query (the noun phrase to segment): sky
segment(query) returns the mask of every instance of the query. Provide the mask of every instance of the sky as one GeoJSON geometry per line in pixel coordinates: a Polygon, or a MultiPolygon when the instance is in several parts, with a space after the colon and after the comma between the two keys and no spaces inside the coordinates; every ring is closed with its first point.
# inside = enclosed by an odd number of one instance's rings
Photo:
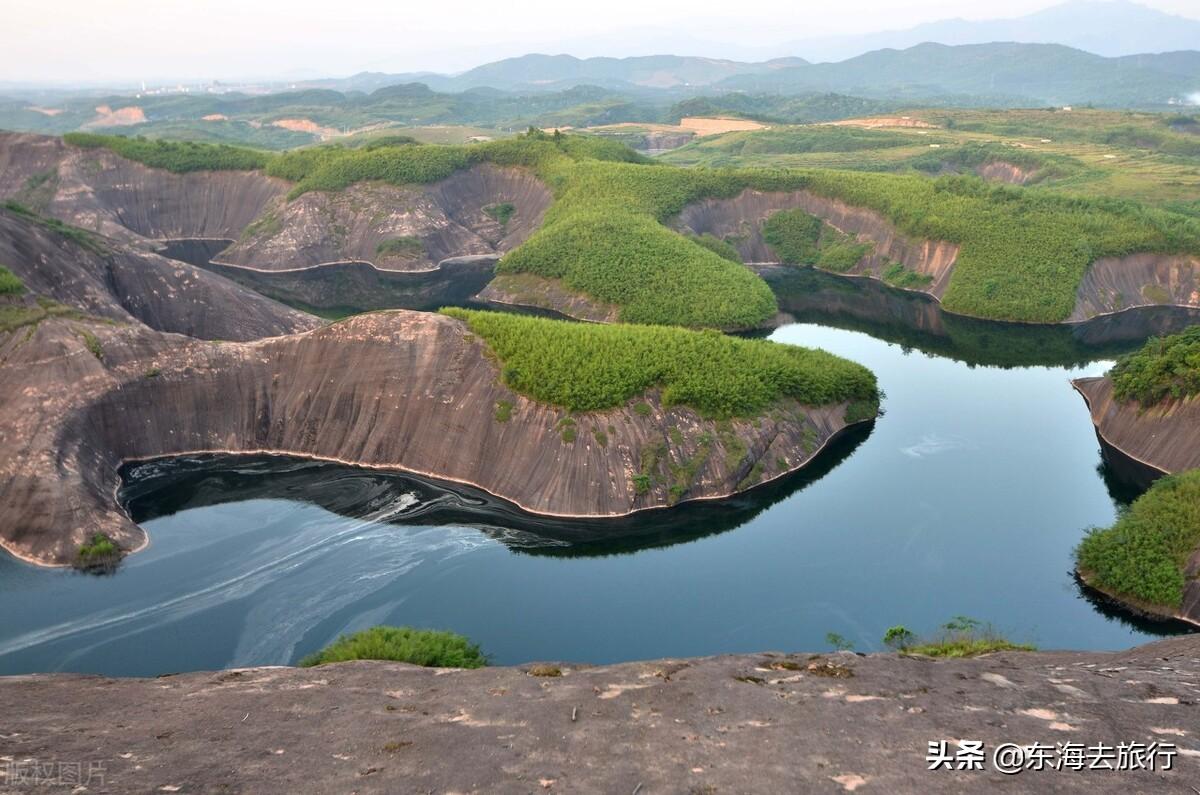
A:
{"type": "MultiPolygon", "coordinates": [[[[302,0],[0,0],[0,82],[90,83],[182,80],[293,79],[347,75],[360,71],[459,71],[492,60],[532,52],[619,56],[664,53],[740,58],[773,57],[781,44],[815,36],[907,28],[920,23],[955,17],[978,19],[1020,16],[1055,4],[1056,0],[1010,0],[988,3],[971,0],[840,0],[836,3],[807,0],[741,0],[734,4],[699,3],[694,0],[602,0],[596,4],[570,0],[457,0],[419,3],[408,0],[354,0],[342,3],[302,0]]],[[[1200,0],[1140,0],[1146,6],[1191,17],[1200,16],[1200,0]]]]}

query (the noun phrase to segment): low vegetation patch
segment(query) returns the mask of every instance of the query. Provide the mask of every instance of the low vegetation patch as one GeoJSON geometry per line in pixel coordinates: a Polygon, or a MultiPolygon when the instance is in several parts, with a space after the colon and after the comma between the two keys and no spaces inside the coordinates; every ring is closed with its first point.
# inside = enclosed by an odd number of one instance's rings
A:
{"type": "Polygon", "coordinates": [[[186,141],[150,140],[140,137],[132,137],[76,132],[64,134],[63,139],[68,144],[83,148],[102,148],[107,149],[129,160],[178,173],[207,170],[254,170],[264,168],[274,157],[268,152],[222,144],[211,144],[186,141]]]}
{"type": "Polygon", "coordinates": [[[1015,643],[1003,637],[990,626],[977,620],[963,616],[956,616],[941,627],[938,634],[930,638],[921,638],[902,625],[891,627],[883,638],[884,646],[903,653],[939,657],[962,658],[1003,651],[1036,651],[1033,645],[1015,643]]]}
{"type": "Polygon", "coordinates": [[[13,200],[8,200],[3,203],[4,209],[35,223],[53,233],[95,253],[100,254],[106,253],[106,248],[100,239],[94,234],[84,229],[67,224],[57,219],[42,215],[27,207],[13,200]]]}
{"type": "Polygon", "coordinates": [[[576,411],[593,411],[620,406],[652,388],[661,388],[664,405],[685,404],[710,417],[753,416],[785,396],[810,406],[848,401],[876,401],[879,395],[873,374],[864,367],[826,352],[759,340],[659,326],[581,324],[527,316],[452,308],[442,312],[463,321],[485,342],[500,361],[503,380],[509,387],[538,401],[576,411]]]}
{"type": "Polygon", "coordinates": [[[424,246],[420,239],[412,236],[403,236],[382,241],[376,246],[376,254],[381,257],[391,257],[414,258],[425,254],[424,246]]]}
{"type": "Polygon", "coordinates": [[[0,295],[17,295],[21,294],[25,291],[25,287],[22,281],[6,267],[0,265],[0,295]]]}
{"type": "Polygon", "coordinates": [[[1200,470],[1192,470],[1158,480],[1123,513],[1112,527],[1091,530],[1076,550],[1077,567],[1088,581],[1106,592],[1173,612],[1180,608],[1186,583],[1185,568],[1190,555],[1200,543],[1200,470]]]}
{"type": "Polygon", "coordinates": [[[489,205],[483,208],[483,212],[502,226],[506,226],[516,212],[516,206],[509,202],[503,202],[489,205]]]}
{"type": "Polygon", "coordinates": [[[120,548],[109,536],[103,533],[97,533],[78,547],[73,565],[76,569],[90,573],[107,573],[113,571],[119,563],[122,556],[120,548]]]}
{"type": "Polygon", "coordinates": [[[451,632],[405,627],[377,626],[369,629],[339,637],[336,641],[318,652],[302,659],[298,665],[305,667],[355,660],[383,660],[404,662],[427,667],[478,668],[487,665],[487,659],[478,646],[462,636],[451,632]]]}
{"type": "Polygon", "coordinates": [[[1109,373],[1115,398],[1124,401],[1136,401],[1144,407],[1149,407],[1169,399],[1184,399],[1200,393],[1200,326],[1194,326],[1178,334],[1149,340],[1143,348],[1120,359],[1109,373]]]}

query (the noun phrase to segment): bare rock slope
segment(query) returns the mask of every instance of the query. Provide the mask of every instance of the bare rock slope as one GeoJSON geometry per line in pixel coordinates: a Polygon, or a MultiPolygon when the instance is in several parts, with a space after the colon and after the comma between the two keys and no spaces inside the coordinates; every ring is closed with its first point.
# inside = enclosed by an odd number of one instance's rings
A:
{"type": "Polygon", "coordinates": [[[140,679],[113,679],[57,674],[1,678],[0,699],[8,706],[6,752],[19,760],[91,760],[90,792],[341,792],[656,793],[901,792],[954,793],[969,791],[1193,794],[1200,772],[1200,636],[1194,634],[1119,653],[1055,652],[1007,653],[966,660],[937,660],[889,655],[750,655],[650,661],[598,667],[562,665],[560,677],[533,677],[528,666],[466,670],[425,669],[396,663],[350,662],[310,669],[263,668],[140,679]],[[1054,769],[1062,743],[1108,746],[1159,743],[1153,770],[1054,769]],[[1052,748],[1050,763],[1008,775],[996,771],[991,754],[1003,743],[1052,748]],[[984,744],[982,769],[928,770],[928,744],[944,741],[951,758],[970,739],[984,744]]]}
{"type": "Polygon", "coordinates": [[[526,170],[480,164],[431,185],[399,187],[380,183],[359,183],[337,193],[311,191],[289,202],[277,201],[246,232],[239,241],[216,258],[221,263],[271,271],[292,270],[339,262],[368,262],[383,270],[411,271],[430,270],[449,257],[505,252],[536,231],[552,198],[549,190],[526,170]]]}

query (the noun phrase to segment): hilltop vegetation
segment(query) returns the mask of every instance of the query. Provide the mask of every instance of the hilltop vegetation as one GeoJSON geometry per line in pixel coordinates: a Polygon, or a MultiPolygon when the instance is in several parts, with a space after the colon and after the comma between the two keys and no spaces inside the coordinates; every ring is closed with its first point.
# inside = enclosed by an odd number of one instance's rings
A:
{"type": "Polygon", "coordinates": [[[1091,583],[1109,593],[1172,612],[1180,609],[1186,582],[1184,573],[1187,561],[1200,542],[1200,470],[1192,470],[1160,479],[1123,514],[1111,528],[1091,530],[1076,551],[1078,567],[1091,583]]]}
{"type": "Polygon", "coordinates": [[[1121,358],[1109,373],[1115,398],[1124,401],[1134,400],[1147,408],[1166,400],[1187,398],[1200,393],[1200,326],[1195,326],[1175,335],[1152,339],[1140,350],[1121,358]]]}
{"type": "Polygon", "coordinates": [[[123,157],[152,167],[161,168],[178,173],[207,170],[252,170],[264,168],[271,160],[272,156],[268,152],[220,144],[210,144],[145,139],[87,133],[68,133],[62,137],[66,143],[83,148],[106,148],[123,157]]]}
{"type": "Polygon", "coordinates": [[[462,320],[485,341],[501,363],[503,381],[513,389],[533,399],[575,411],[594,411],[620,406],[658,386],[666,405],[688,405],[707,417],[755,416],[783,397],[790,397],[809,405],[855,402],[877,405],[878,393],[874,376],[868,369],[825,352],[759,340],[747,340],[710,331],[700,332],[657,326],[584,324],[509,314],[444,308],[443,313],[462,320]]]}
{"type": "MultiPolygon", "coordinates": [[[[709,197],[730,197],[747,188],[769,191],[805,190],[879,212],[911,238],[950,241],[960,246],[956,267],[942,302],[951,311],[985,318],[1037,322],[1061,322],[1073,311],[1076,288],[1093,259],[1142,252],[1200,252],[1200,220],[1128,202],[1057,195],[1046,191],[1003,186],[965,175],[941,177],[812,169],[682,169],[649,162],[619,143],[591,136],[553,135],[532,131],[524,136],[472,146],[381,145],[356,148],[321,146],[282,154],[254,153],[268,174],[295,181],[292,198],[308,190],[339,190],[358,181],[381,180],[398,184],[433,181],[479,162],[530,167],[551,187],[556,200],[536,233],[502,260],[498,270],[559,279],[569,288],[621,308],[621,321],[730,329],[756,327],[775,313],[775,300],[763,281],[719,254],[666,228],[663,223],[690,203],[709,197]]],[[[89,145],[107,145],[149,162],[167,162],[184,171],[199,166],[228,167],[244,155],[230,147],[181,146],[91,135],[89,145]]],[[[848,266],[839,254],[837,270],[848,266]]]]}

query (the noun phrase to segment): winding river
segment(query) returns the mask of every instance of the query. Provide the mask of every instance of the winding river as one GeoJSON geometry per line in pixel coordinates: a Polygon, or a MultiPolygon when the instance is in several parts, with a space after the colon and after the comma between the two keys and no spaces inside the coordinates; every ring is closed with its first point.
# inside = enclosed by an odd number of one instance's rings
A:
{"type": "Polygon", "coordinates": [[[871,284],[818,275],[788,273],[773,279],[782,306],[796,319],[771,332],[776,341],[824,348],[873,368],[886,394],[885,417],[837,442],[813,468],[724,503],[687,505],[610,524],[540,521],[484,495],[391,474],[296,460],[216,457],[139,465],[127,469],[125,495],[132,513],[149,531],[152,545],[105,578],[34,568],[5,556],[0,562],[0,674],[61,670],[130,675],[294,662],[344,632],[383,623],[452,629],[473,638],[501,665],[539,659],[594,662],[763,650],[822,650],[831,631],[869,652],[894,623],[928,634],[956,614],[987,621],[1011,638],[1047,648],[1108,649],[1127,647],[1180,628],[1135,620],[1093,599],[1072,577],[1072,549],[1089,526],[1111,524],[1120,506],[1137,495],[1104,467],[1088,414],[1068,379],[1104,372],[1111,357],[1152,333],[1197,320],[1164,310],[1131,313],[1071,330],[1002,326],[946,316],[932,302],[871,284]]]}

